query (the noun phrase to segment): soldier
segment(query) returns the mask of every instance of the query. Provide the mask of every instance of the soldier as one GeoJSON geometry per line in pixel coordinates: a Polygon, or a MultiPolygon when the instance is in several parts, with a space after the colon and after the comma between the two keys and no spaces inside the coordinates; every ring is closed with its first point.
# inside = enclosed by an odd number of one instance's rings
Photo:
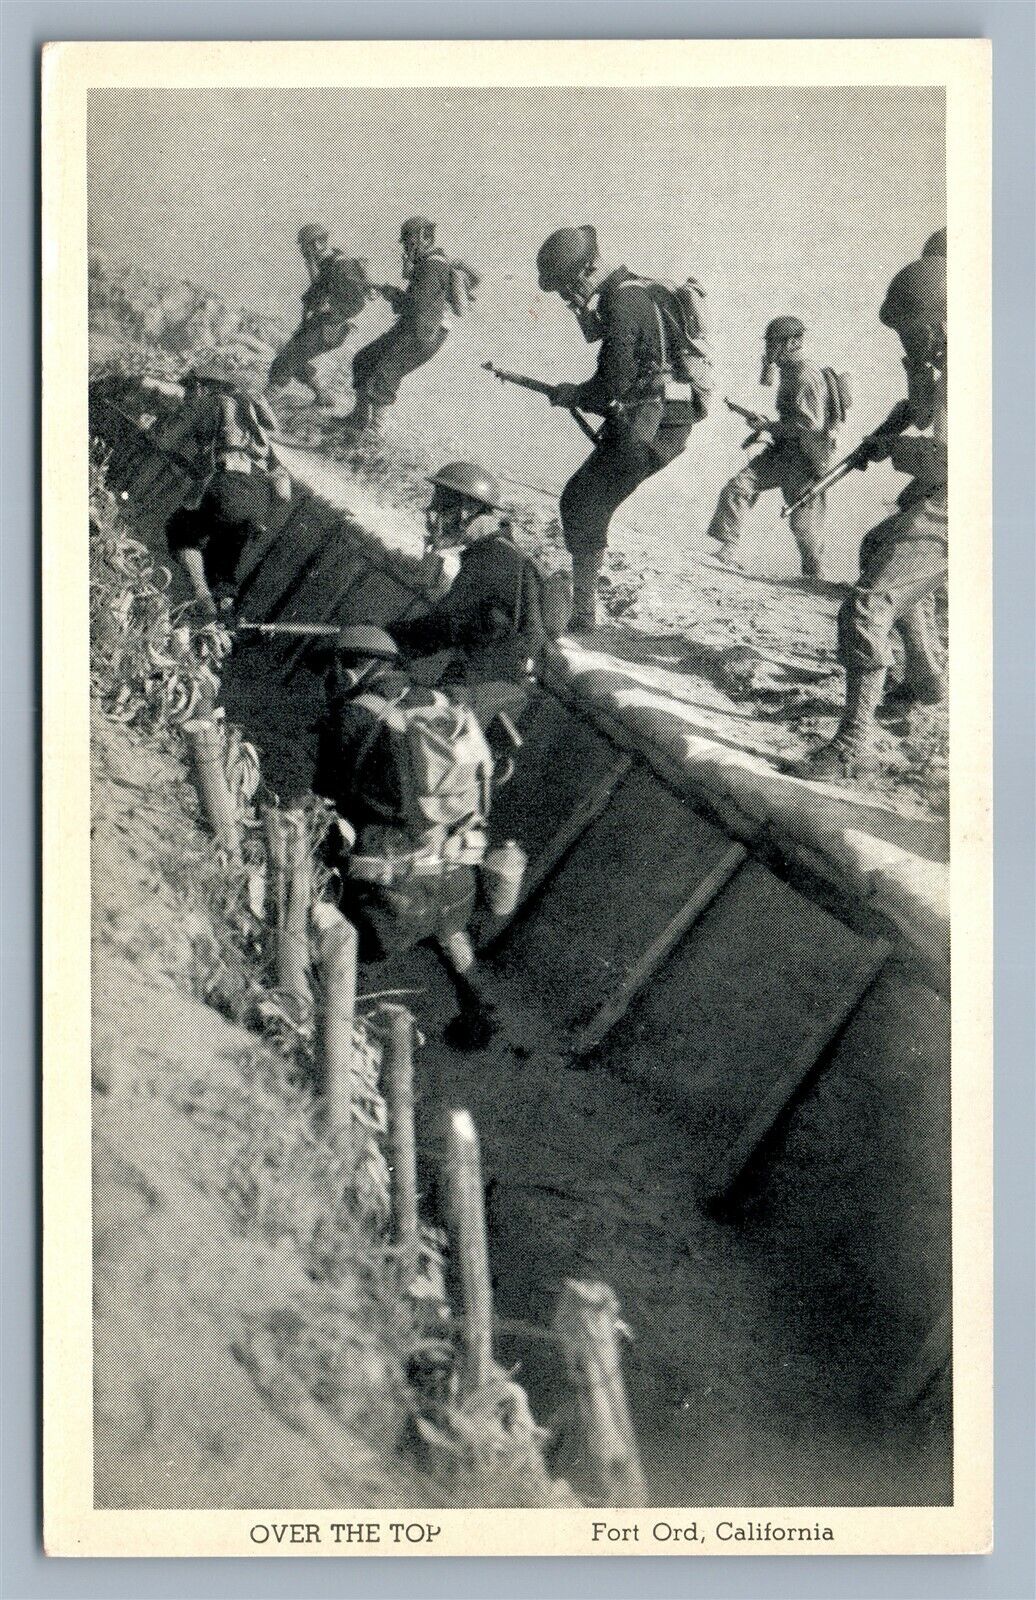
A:
{"type": "MultiPolygon", "coordinates": [[[[723,487],[707,535],[720,543],[719,560],[728,566],[738,566],[736,551],[746,514],[764,492],[780,488],[786,504],[791,504],[827,471],[834,454],[837,437],[848,403],[847,380],[802,358],[805,327],[797,317],[783,315],[771,321],[766,328],[761,384],[770,386],[775,370],[780,374],[776,397],[777,422],[754,415],[745,448],[753,446],[767,433],[771,442],[723,487]]],[[[804,578],[822,579],[824,495],[817,495],[806,505],[792,512],[789,521],[799,550],[804,578]]]]}
{"type": "Polygon", "coordinates": [[[933,252],[906,266],[893,278],[880,311],[881,321],[897,333],[904,348],[908,392],[876,432],[861,443],[856,464],[862,471],[871,462],[890,458],[895,469],[912,476],[898,498],[898,510],[868,533],[861,544],[861,576],[840,609],[838,620],[839,655],[846,672],[846,706],[834,739],[788,769],[795,777],[858,777],[874,767],[872,743],[875,716],[882,701],[888,668],[892,665],[891,631],[898,628],[904,647],[904,678],[893,694],[900,705],[936,704],[943,698],[945,687],[929,599],[947,578],[946,331],[945,258],[933,252]]]}
{"type": "Polygon", "coordinates": [[[681,296],[702,295],[693,281],[680,290],[631,274],[623,265],[607,271],[600,263],[596,230],[590,225],[558,230],[545,241],[536,257],[540,289],[558,294],[573,311],[588,342],[602,341],[597,370],[587,382],[555,385],[550,403],[604,416],[594,450],[564,488],[560,502],[561,528],[572,559],[574,598],[573,632],[591,633],[597,625],[597,590],[612,514],[647,479],[674,461],[684,451],[692,425],[706,413],[709,367],[701,323],[692,331],[681,296]]]}
{"type": "Polygon", "coordinates": [[[308,225],[299,230],[298,241],[311,281],[302,296],[303,318],[299,327],[275,358],[270,368],[268,382],[274,390],[294,380],[310,388],[318,405],[331,405],[334,399],[318,380],[314,358],[341,347],[352,328],[351,318],[356,316],[375,291],[367,280],[364,262],[358,258],[348,258],[339,250],[329,248],[327,231],[317,225],[308,225]]]}
{"type": "Polygon", "coordinates": [[[247,543],[263,531],[276,499],[291,499],[291,482],[269,441],[268,434],[278,424],[266,401],[249,389],[246,379],[217,355],[201,360],[184,378],[184,403],[172,416],[156,424],[156,442],[161,449],[201,465],[204,476],[198,504],[175,511],[165,526],[168,548],[185,570],[194,592],[197,612],[206,621],[233,617],[237,568],[247,543]]]}
{"type": "Polygon", "coordinates": [[[403,277],[408,281],[405,290],[379,285],[379,290],[397,316],[396,322],[377,339],[357,351],[352,364],[353,387],[356,393],[355,408],[346,421],[356,430],[378,432],[385,410],[395,402],[401,380],[431,359],[442,348],[448,333],[443,321],[451,291],[452,267],[443,250],[435,245],[435,224],[424,217],[412,217],[403,223],[400,238],[403,255],[403,277]]]}
{"type": "Polygon", "coordinates": [[[467,930],[476,904],[476,868],[484,859],[493,759],[471,710],[453,705],[435,690],[416,688],[400,668],[396,643],[380,629],[358,625],[341,631],[326,679],[327,712],[320,726],[314,789],[332,801],[342,825],[330,834],[326,854],[341,880],[340,906],[358,931],[360,960],[375,963],[429,941],[453,983],[459,1009],[446,1030],[446,1041],[456,1049],[483,1049],[495,1033],[495,1008],[485,976],[478,967],[467,930]]]}
{"type": "Polygon", "coordinates": [[[562,579],[561,614],[554,609],[559,603],[556,581],[544,578],[535,562],[516,545],[510,523],[500,515],[500,488],[493,474],[469,461],[447,464],[429,479],[434,493],[426,514],[430,559],[441,566],[437,551],[460,547],[460,566],[452,585],[428,615],[393,625],[391,632],[407,658],[426,657],[448,650],[453,656],[440,683],[458,686],[485,728],[501,709],[515,714],[524,706],[534,664],[548,636],[558,636],[567,622],[567,579],[562,579]]]}

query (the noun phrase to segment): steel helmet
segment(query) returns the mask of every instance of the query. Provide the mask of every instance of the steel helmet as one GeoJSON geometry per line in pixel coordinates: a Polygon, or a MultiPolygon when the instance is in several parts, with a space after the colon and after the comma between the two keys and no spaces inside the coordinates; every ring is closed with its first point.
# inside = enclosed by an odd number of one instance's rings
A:
{"type": "Polygon", "coordinates": [[[318,242],[326,243],[328,239],[327,230],[318,225],[305,225],[300,230],[298,236],[298,245],[301,250],[306,251],[318,242]]]}
{"type": "Polygon", "coordinates": [[[896,274],[890,284],[879,313],[881,322],[896,331],[911,323],[939,324],[946,321],[946,308],[945,259],[936,255],[930,255],[910,263],[896,274]]]}
{"type": "Polygon", "coordinates": [[[399,658],[399,648],[388,633],[377,627],[366,625],[355,625],[341,629],[334,644],[335,654],[393,661],[399,658]]]}
{"type": "Polygon", "coordinates": [[[500,486],[495,476],[486,469],[474,463],[458,461],[446,465],[427,480],[432,484],[452,491],[457,494],[495,508],[499,508],[501,496],[500,486]]]}
{"type": "Polygon", "coordinates": [[[543,242],[536,256],[540,290],[547,292],[555,291],[598,257],[597,230],[591,225],[558,229],[543,242]]]}
{"type": "Polygon", "coordinates": [[[237,388],[247,391],[250,384],[250,374],[234,362],[227,351],[216,348],[210,348],[196,351],[182,381],[187,382],[193,380],[197,382],[237,388]]]}
{"type": "Polygon", "coordinates": [[[770,321],[765,330],[765,339],[770,342],[776,342],[787,339],[804,337],[806,330],[804,324],[796,316],[780,316],[770,321]]]}
{"type": "Polygon", "coordinates": [[[947,232],[945,226],[931,236],[925,244],[922,253],[922,259],[936,257],[946,258],[947,248],[947,232]]]}
{"type": "Polygon", "coordinates": [[[414,236],[422,237],[427,234],[434,236],[435,228],[435,223],[422,216],[414,216],[405,220],[401,226],[400,237],[401,243],[414,236]]]}

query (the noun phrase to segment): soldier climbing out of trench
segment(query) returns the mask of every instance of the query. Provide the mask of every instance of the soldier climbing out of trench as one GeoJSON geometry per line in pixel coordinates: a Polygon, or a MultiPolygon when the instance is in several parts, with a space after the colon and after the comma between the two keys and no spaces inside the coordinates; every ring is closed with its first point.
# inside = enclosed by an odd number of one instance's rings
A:
{"type": "Polygon", "coordinates": [[[410,661],[433,660],[437,683],[472,706],[484,729],[503,711],[517,716],[526,704],[536,662],[548,637],[558,638],[568,623],[571,606],[567,574],[544,575],[536,561],[517,546],[510,522],[501,513],[501,488],[493,475],[478,464],[460,461],[445,465],[429,479],[434,492],[426,514],[428,549],[426,560],[442,571],[441,551],[460,548],[459,570],[448,590],[428,614],[392,625],[390,631],[404,654],[410,661]]]}
{"type": "Polygon", "coordinates": [[[542,244],[537,257],[539,287],[557,294],[573,311],[588,342],[601,342],[597,371],[587,382],[554,385],[550,398],[555,406],[603,416],[593,452],[564,487],[560,501],[561,528],[572,559],[574,595],[573,632],[590,633],[597,626],[597,590],[613,514],[644,481],[676,460],[685,449],[692,426],[706,415],[711,387],[711,368],[704,325],[702,288],[692,278],[680,287],[630,273],[623,265],[608,270],[602,265],[595,228],[588,225],[557,230],[542,244]]]}
{"type": "Polygon", "coordinates": [[[198,361],[184,377],[184,399],[178,410],[155,425],[157,446],[194,464],[201,484],[194,504],[176,510],[164,528],[168,548],[184,570],[191,585],[197,614],[204,620],[232,621],[237,589],[237,570],[246,545],[264,530],[275,501],[291,498],[291,482],[267,436],[276,426],[276,418],[262,397],[250,387],[247,378],[216,352],[198,361]]]}
{"type": "Polygon", "coordinates": [[[853,465],[864,471],[870,463],[891,459],[894,468],[912,477],[898,497],[898,510],[866,534],[860,550],[860,576],[838,613],[838,652],[846,673],[846,705],[834,738],[788,768],[792,775],[806,778],[859,777],[875,767],[875,719],[885,695],[887,672],[893,664],[891,633],[898,629],[904,649],[903,678],[887,697],[902,706],[939,703],[946,692],[930,599],[947,579],[947,352],[945,238],[935,235],[919,260],[909,263],[892,280],[880,311],[880,320],[897,334],[904,349],[907,395],[854,453],[853,465]]]}
{"type": "Polygon", "coordinates": [[[453,703],[437,690],[415,686],[401,667],[396,643],[378,627],[353,626],[339,632],[325,677],[326,712],[320,726],[314,788],[333,802],[340,822],[328,837],[325,856],[340,878],[340,909],[358,930],[360,960],[377,963],[428,941],[442,962],[457,994],[458,1012],[446,1030],[450,1046],[467,1051],[486,1047],[496,1030],[495,1010],[488,982],[475,959],[468,928],[476,905],[477,870],[484,862],[494,763],[486,739],[470,707],[453,703]]]}
{"type": "Polygon", "coordinates": [[[327,231],[318,225],[308,225],[299,230],[298,241],[311,280],[302,296],[303,317],[300,325],[276,356],[269,370],[268,383],[271,390],[280,389],[293,380],[309,388],[317,405],[326,406],[333,404],[333,397],[320,382],[315,364],[316,358],[341,347],[353,326],[352,321],[377,291],[369,282],[363,259],[346,257],[339,249],[329,247],[327,231]]]}
{"type": "MultiPolygon", "coordinates": [[[[720,544],[719,561],[737,567],[737,548],[746,514],[764,492],[779,488],[790,507],[829,470],[850,401],[848,378],[830,368],[821,369],[802,356],[806,327],[796,316],[779,316],[766,326],[761,384],[768,387],[779,373],[775,404],[778,418],[771,419],[726,402],[749,422],[751,430],[743,448],[752,448],[768,436],[768,443],[723,488],[706,535],[720,544]]],[[[824,495],[819,493],[790,513],[790,527],[799,549],[803,577],[818,580],[823,578],[823,539],[824,495]]]]}
{"type": "Polygon", "coordinates": [[[402,271],[407,287],[376,286],[398,318],[388,330],[354,355],[352,372],[356,403],[345,423],[356,432],[378,432],[386,410],[396,402],[401,381],[435,356],[448,338],[444,318],[448,305],[458,315],[462,315],[480,281],[477,272],[459,260],[450,260],[443,249],[435,243],[435,222],[417,215],[406,220],[401,227],[402,271]]]}

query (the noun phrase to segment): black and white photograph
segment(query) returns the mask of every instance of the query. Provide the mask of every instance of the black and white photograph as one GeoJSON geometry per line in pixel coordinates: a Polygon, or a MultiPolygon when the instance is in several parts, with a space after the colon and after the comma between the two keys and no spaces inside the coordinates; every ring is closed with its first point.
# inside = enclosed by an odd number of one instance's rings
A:
{"type": "Polygon", "coordinates": [[[318,45],[50,46],[44,69],[44,471],[65,484],[44,507],[45,658],[83,801],[61,811],[75,848],[61,889],[43,851],[55,945],[83,982],[47,987],[45,1149],[49,1228],[48,1547],[72,1553],[754,1555],[982,1549],[988,1538],[988,547],[988,59],[981,41],[936,41],[923,73],[907,45],[762,46],[521,45],[394,46],[318,45]]]}

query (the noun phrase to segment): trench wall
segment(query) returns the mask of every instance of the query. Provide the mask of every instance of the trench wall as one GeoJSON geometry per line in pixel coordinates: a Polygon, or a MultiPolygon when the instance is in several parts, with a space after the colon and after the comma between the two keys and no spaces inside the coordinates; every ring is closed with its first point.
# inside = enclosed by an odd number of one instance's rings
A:
{"type": "MultiPolygon", "coordinates": [[[[516,776],[499,796],[490,825],[494,837],[521,839],[531,857],[522,906],[508,923],[483,922],[478,941],[519,992],[524,983],[543,1023],[569,1039],[574,1052],[649,1087],[661,1102],[677,1107],[700,1156],[700,1200],[716,1207],[732,1205],[757,1179],[796,1102],[821,1072],[868,1070],[911,1079],[932,1116],[919,1132],[938,1157],[921,1190],[901,1198],[929,1218],[928,1292],[919,1286],[918,1365],[898,1376],[896,1390],[908,1404],[949,1361],[949,1053],[947,868],[868,831],[851,799],[780,777],[762,763],[687,732],[676,704],[599,665],[601,659],[564,644],[551,651],[521,730],[525,741],[516,776]]],[[[241,606],[253,620],[388,623],[427,607],[430,599],[419,562],[386,548],[346,513],[297,482],[262,541],[249,551],[242,573],[241,606]]],[[[92,427],[112,452],[110,480],[134,501],[137,517],[156,534],[192,486],[186,469],[157,454],[135,417],[98,399],[92,427]]],[[[287,688],[300,668],[297,646],[277,658],[287,688]]]]}

